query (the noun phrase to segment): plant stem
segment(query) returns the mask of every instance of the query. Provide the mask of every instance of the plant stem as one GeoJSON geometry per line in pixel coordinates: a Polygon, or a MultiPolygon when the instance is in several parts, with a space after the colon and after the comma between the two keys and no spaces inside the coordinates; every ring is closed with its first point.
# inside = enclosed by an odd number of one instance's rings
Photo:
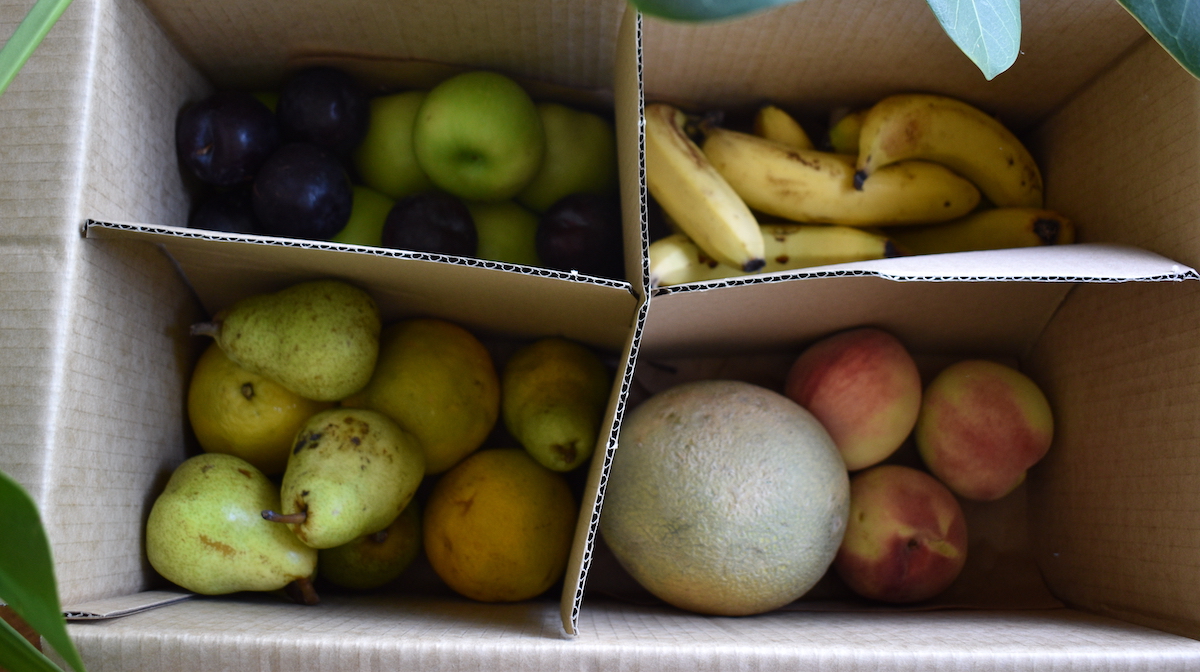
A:
{"type": "Polygon", "coordinates": [[[71,0],[37,0],[19,26],[0,50],[0,96],[5,90],[61,15],[70,4],[71,0]]]}

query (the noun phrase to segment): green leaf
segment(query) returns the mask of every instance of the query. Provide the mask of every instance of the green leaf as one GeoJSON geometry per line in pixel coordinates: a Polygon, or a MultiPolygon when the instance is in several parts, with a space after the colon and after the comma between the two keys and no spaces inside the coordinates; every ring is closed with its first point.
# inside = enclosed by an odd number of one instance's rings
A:
{"type": "Polygon", "coordinates": [[[11,626],[0,618],[0,663],[9,672],[62,672],[60,668],[51,661],[11,626]]]}
{"type": "Polygon", "coordinates": [[[0,96],[4,92],[33,52],[63,12],[70,4],[71,0],[37,0],[22,22],[0,50],[0,96]]]}
{"type": "Polygon", "coordinates": [[[1181,65],[1194,76],[1200,78],[1200,0],[1117,0],[1121,5],[1134,16],[1154,39],[1181,65]]]}
{"type": "Polygon", "coordinates": [[[64,660],[79,672],[83,672],[84,667],[79,655],[68,635],[58,596],[50,548],[34,502],[19,484],[6,474],[0,471],[0,511],[5,512],[0,518],[0,548],[5,549],[0,555],[0,599],[16,612],[53,647],[64,660]]]}
{"type": "Polygon", "coordinates": [[[732,18],[793,2],[798,0],[631,0],[632,4],[642,13],[652,16],[680,21],[701,22],[732,18]]]}
{"type": "Polygon", "coordinates": [[[989,81],[1009,68],[1016,60],[1020,47],[1021,20],[1019,0],[926,0],[945,31],[955,43],[980,69],[989,81]]]}

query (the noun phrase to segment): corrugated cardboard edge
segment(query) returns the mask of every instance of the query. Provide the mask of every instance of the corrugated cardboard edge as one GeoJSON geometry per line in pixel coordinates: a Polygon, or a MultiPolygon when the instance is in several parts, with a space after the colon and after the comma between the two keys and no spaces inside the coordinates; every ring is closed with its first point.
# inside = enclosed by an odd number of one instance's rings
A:
{"type": "Polygon", "coordinates": [[[1200,280],[1200,272],[1152,252],[1124,245],[1083,243],[1067,246],[985,251],[877,260],[685,284],[654,288],[653,297],[693,292],[711,291],[727,287],[780,283],[796,280],[838,277],[876,277],[896,281],[919,282],[989,282],[1020,281],[1024,282],[1111,283],[1134,281],[1152,282],[1200,280]],[[1016,270],[1002,272],[1006,258],[1019,257],[1045,258],[1044,271],[1032,273],[1016,270]],[[958,271],[929,273],[935,263],[940,267],[959,267],[958,271]],[[993,272],[971,271],[983,260],[994,262],[987,265],[993,272]],[[962,263],[944,264],[951,260],[962,263]]]}
{"type": "Polygon", "coordinates": [[[326,241],[271,237],[248,234],[225,233],[171,226],[134,223],[106,222],[88,219],[82,226],[82,235],[86,238],[114,237],[110,232],[125,232],[201,240],[221,241],[336,251],[350,251],[384,257],[445,263],[459,266],[485,268],[523,274],[598,285],[625,290],[635,294],[632,285],[626,281],[558,270],[493,261],[470,257],[463,257],[385,248],[370,247],[326,241]]]}
{"type": "Polygon", "coordinates": [[[129,595],[92,601],[64,607],[63,614],[68,621],[91,621],[117,618],[176,603],[194,597],[192,593],[173,591],[146,591],[129,595]]]}
{"type": "Polygon", "coordinates": [[[607,432],[602,434],[590,467],[584,497],[590,497],[591,504],[583,503],[576,527],[576,538],[568,565],[561,606],[561,615],[565,633],[577,636],[580,612],[585,592],[587,575],[592,561],[604,494],[634,374],[638,350],[647,314],[649,293],[648,242],[644,172],[644,130],[640,119],[643,102],[641,82],[641,15],[630,7],[623,16],[619,30],[614,77],[614,91],[617,135],[621,146],[630,146],[630,141],[636,138],[637,156],[621,156],[621,186],[627,274],[633,263],[632,250],[637,248],[641,282],[633,287],[639,299],[635,321],[623,355],[624,364],[617,394],[610,397],[610,406],[607,412],[607,432]],[[636,233],[630,225],[632,221],[638,222],[636,233]]]}

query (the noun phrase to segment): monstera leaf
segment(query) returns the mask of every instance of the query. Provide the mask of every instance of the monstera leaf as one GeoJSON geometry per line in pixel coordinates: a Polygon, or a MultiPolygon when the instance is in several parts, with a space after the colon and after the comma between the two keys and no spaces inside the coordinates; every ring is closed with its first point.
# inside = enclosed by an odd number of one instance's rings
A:
{"type": "Polygon", "coordinates": [[[642,13],[652,16],[681,21],[700,22],[732,18],[793,2],[798,0],[631,0],[632,4],[642,13]]]}
{"type": "Polygon", "coordinates": [[[1019,0],[926,0],[943,28],[953,41],[982,71],[986,79],[990,80],[1006,70],[1016,61],[1020,48],[1021,21],[1019,0]]]}
{"type": "Polygon", "coordinates": [[[1200,0],[1118,0],[1172,57],[1194,76],[1200,77],[1200,0]]]}

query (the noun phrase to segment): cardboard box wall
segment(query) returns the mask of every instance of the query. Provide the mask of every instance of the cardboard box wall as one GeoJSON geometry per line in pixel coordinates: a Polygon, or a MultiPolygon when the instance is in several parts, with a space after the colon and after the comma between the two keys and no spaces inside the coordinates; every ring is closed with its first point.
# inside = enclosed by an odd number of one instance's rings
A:
{"type": "MultiPolygon", "coordinates": [[[[779,613],[748,619],[713,619],[590,598],[578,614],[578,638],[561,639],[559,610],[549,603],[496,606],[428,598],[335,600],[314,611],[257,599],[195,600],[107,622],[71,626],[91,669],[260,669],[525,667],[703,669],[750,667],[1009,669],[1036,663],[1074,669],[1186,669],[1200,661],[1195,599],[1196,439],[1195,282],[1110,285],[899,283],[872,277],[797,277],[787,283],[662,294],[629,330],[625,353],[675,351],[674,333],[693,354],[796,345],[827,325],[873,317],[868,311],[820,321],[742,301],[748,295],[855,297],[863,307],[877,284],[908,296],[947,291],[942,328],[909,329],[925,346],[1016,357],[1049,390],[1062,422],[1054,453],[1030,480],[1030,544],[1054,593],[1083,612],[779,613]],[[717,309],[776,315],[774,330],[757,343],[722,311],[728,331],[697,331],[717,309]],[[1011,298],[1003,306],[1022,326],[981,339],[963,313],[995,316],[994,291],[1011,298]],[[1034,318],[1021,308],[1022,294],[1042,295],[1034,318]]],[[[80,239],[83,219],[156,224],[179,223],[188,206],[172,157],[170,130],[177,105],[218,83],[260,85],[276,80],[294,55],[370,54],[490,67],[577,90],[640,93],[636,81],[621,84],[616,32],[624,10],[618,3],[445,3],[401,8],[373,3],[292,3],[285,13],[248,4],[77,0],[0,103],[3,282],[0,467],[30,488],[46,516],[65,604],[128,596],[151,586],[154,579],[131,541],[170,468],[184,456],[183,392],[194,347],[180,330],[204,311],[168,256],[144,241],[80,239]]],[[[940,90],[989,106],[1030,135],[1046,174],[1050,202],[1080,222],[1085,240],[1133,244],[1195,267],[1200,144],[1198,87],[1112,2],[1047,3],[1026,9],[1024,54],[1011,74],[987,85],[940,35],[922,3],[887,2],[862,6],[811,0],[746,21],[699,29],[645,21],[640,41],[646,98],[746,107],[762,96],[812,113],[908,88],[940,90]]],[[[634,125],[620,112],[627,228],[637,231],[642,201],[634,125]]],[[[0,4],[2,25],[11,31],[25,7],[0,4]]],[[[302,269],[338,250],[299,250],[302,269]]],[[[632,289],[645,290],[639,260],[627,264],[632,289]]],[[[411,275],[421,260],[401,260],[411,275]]]]}

